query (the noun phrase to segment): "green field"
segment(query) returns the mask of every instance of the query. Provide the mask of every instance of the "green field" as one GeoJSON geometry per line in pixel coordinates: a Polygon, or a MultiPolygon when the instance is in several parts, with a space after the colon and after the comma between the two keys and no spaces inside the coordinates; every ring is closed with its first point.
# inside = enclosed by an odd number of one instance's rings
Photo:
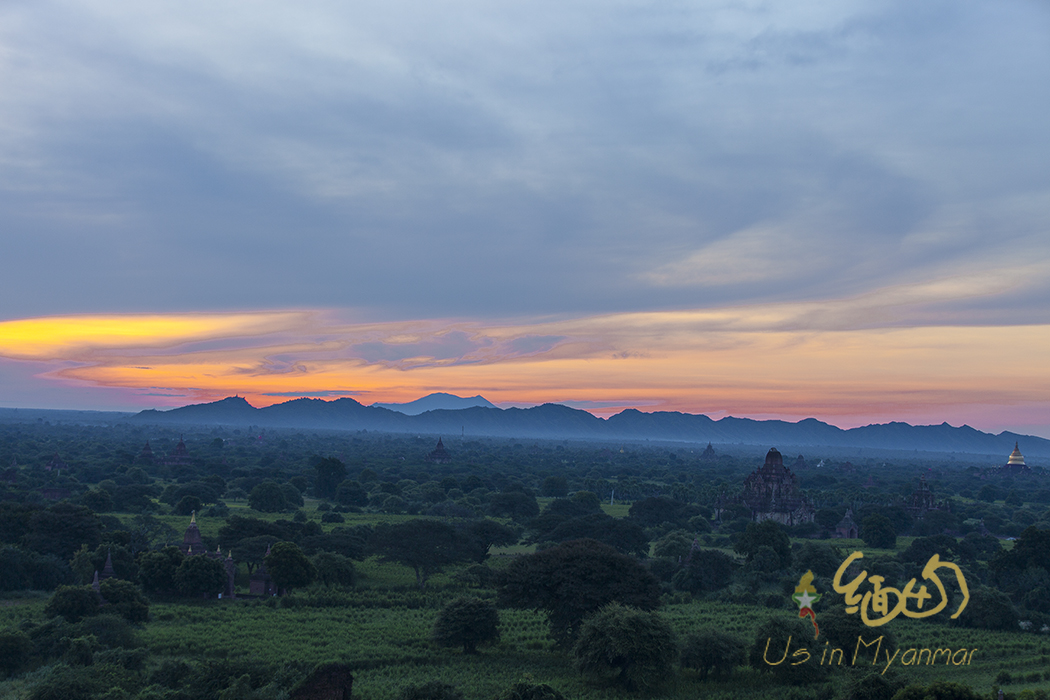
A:
{"type": "MultiPolygon", "coordinates": [[[[550,684],[570,698],[628,697],[622,691],[589,684],[573,669],[569,655],[550,641],[544,616],[532,611],[500,610],[501,640],[473,656],[434,645],[428,638],[438,611],[445,603],[463,592],[491,596],[492,591],[465,591],[447,573],[434,576],[424,594],[415,589],[413,571],[396,564],[382,564],[372,558],[358,564],[359,584],[339,594],[324,607],[316,607],[316,588],[281,599],[153,603],[149,622],[139,627],[138,635],[149,650],[152,667],[173,660],[204,661],[216,659],[259,662],[276,669],[290,666],[304,670],[322,662],[339,661],[355,669],[354,697],[393,700],[404,686],[438,680],[458,686],[468,700],[494,698],[518,678],[550,684]]],[[[949,679],[988,692],[1004,670],[1020,681],[1009,685],[1011,691],[1050,689],[1049,638],[1036,635],[963,629],[929,621],[900,618],[891,624],[900,648],[978,648],[969,666],[896,666],[891,674],[910,684],[949,679]]],[[[791,697],[839,698],[851,676],[870,668],[836,669],[827,683],[807,686],[780,686],[767,674],[740,666],[729,681],[703,681],[687,670],[669,679],[653,696],[685,700],[699,697],[738,698],[784,692],[791,697]]],[[[666,603],[660,611],[681,638],[703,628],[715,628],[750,641],[757,626],[770,616],[793,618],[793,611],[704,600],[688,600],[688,595],[666,603]]],[[[0,624],[10,628],[25,620],[43,622],[44,595],[31,595],[5,600],[0,607],[0,624]]],[[[0,685],[1,697],[19,697],[20,680],[0,685]]],[[[846,650],[847,666],[853,650],[846,650]]]]}

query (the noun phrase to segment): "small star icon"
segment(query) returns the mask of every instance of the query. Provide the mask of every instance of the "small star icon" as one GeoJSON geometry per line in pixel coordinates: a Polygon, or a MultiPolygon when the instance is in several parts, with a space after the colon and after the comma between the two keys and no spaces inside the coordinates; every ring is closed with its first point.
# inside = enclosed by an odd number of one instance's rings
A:
{"type": "Polygon", "coordinates": [[[795,594],[794,598],[798,604],[800,608],[812,608],[812,605],[819,599],[820,595],[814,595],[804,591],[799,594],[795,594]]]}

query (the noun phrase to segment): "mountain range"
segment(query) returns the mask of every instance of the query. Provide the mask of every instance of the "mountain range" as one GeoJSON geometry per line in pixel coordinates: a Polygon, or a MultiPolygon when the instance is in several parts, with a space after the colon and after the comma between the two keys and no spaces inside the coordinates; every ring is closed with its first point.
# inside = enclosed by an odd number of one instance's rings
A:
{"type": "MultiPolygon", "coordinates": [[[[953,427],[948,424],[916,426],[901,422],[842,429],[812,418],[794,422],[726,417],[716,420],[705,415],[676,412],[643,412],[629,408],[604,420],[585,411],[556,404],[545,404],[529,408],[498,408],[489,404],[456,409],[436,408],[411,415],[379,405],[366,406],[350,398],[331,400],[301,398],[257,409],[241,397],[230,397],[219,401],[166,410],[145,410],[128,418],[135,422],[161,424],[213,424],[281,428],[357,430],[420,434],[489,436],[552,439],[639,440],[677,441],[696,443],[834,447],[998,455],[1004,459],[1019,441],[1026,456],[1050,456],[1050,440],[1008,432],[989,434],[967,426],[953,427]]],[[[425,407],[430,396],[410,403],[425,407]]],[[[448,400],[439,397],[430,403],[448,400]]]]}
{"type": "Polygon", "coordinates": [[[437,392],[413,401],[404,403],[376,403],[370,404],[374,407],[384,408],[408,415],[416,415],[434,410],[457,410],[474,407],[496,408],[496,406],[480,395],[465,398],[442,392],[437,392]]]}

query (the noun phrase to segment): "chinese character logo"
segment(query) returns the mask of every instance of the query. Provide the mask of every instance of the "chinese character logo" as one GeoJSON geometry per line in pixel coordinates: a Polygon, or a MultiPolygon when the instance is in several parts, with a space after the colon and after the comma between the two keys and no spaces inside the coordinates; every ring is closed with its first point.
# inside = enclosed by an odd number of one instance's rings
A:
{"type": "Polygon", "coordinates": [[[800,579],[799,585],[795,588],[795,592],[792,597],[799,607],[799,618],[809,617],[811,619],[815,632],[814,638],[819,637],[819,628],[816,621],[815,613],[812,606],[822,597],[812,584],[814,576],[812,572],[808,570],[800,579]]]}
{"type": "Polygon", "coordinates": [[[911,579],[902,590],[881,586],[885,579],[880,576],[869,576],[866,570],[848,583],[842,583],[842,578],[850,564],[864,556],[860,551],[851,554],[838,569],[833,580],[834,591],[845,595],[846,613],[853,614],[859,612],[864,625],[875,627],[884,625],[901,614],[913,618],[924,618],[938,613],[946,607],[949,599],[944,585],[936,573],[938,569],[947,569],[954,574],[963,598],[951,618],[957,619],[969,602],[969,591],[962,571],[956,564],[941,560],[938,554],[932,555],[922,571],[923,580],[932,583],[937,592],[937,604],[928,607],[924,604],[934,597],[923,584],[916,590],[917,579],[911,579]],[[867,578],[873,589],[862,594],[857,591],[867,578]],[[910,602],[914,602],[914,609],[908,606],[910,602]],[[874,613],[874,618],[869,613],[869,609],[874,613]]]}

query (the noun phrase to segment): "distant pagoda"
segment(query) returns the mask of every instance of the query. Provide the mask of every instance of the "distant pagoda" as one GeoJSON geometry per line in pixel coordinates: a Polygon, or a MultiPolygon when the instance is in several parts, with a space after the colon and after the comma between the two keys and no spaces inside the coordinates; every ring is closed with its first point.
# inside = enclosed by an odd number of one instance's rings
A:
{"type": "Polygon", "coordinates": [[[450,463],[452,460],[451,454],[445,449],[441,438],[439,438],[435,449],[427,455],[426,460],[429,462],[441,464],[450,463]]]}
{"type": "Polygon", "coordinates": [[[929,512],[940,511],[951,511],[947,502],[937,502],[933,493],[926,480],[925,474],[920,476],[918,486],[904,507],[905,512],[916,520],[922,520],[929,512]]]}
{"type": "Polygon", "coordinates": [[[1031,468],[1027,466],[1023,457],[1019,449],[1019,443],[1015,441],[1015,447],[1013,451],[1009,456],[1007,464],[1000,469],[1000,474],[1004,476],[1028,475],[1032,474],[1031,468]]]}

